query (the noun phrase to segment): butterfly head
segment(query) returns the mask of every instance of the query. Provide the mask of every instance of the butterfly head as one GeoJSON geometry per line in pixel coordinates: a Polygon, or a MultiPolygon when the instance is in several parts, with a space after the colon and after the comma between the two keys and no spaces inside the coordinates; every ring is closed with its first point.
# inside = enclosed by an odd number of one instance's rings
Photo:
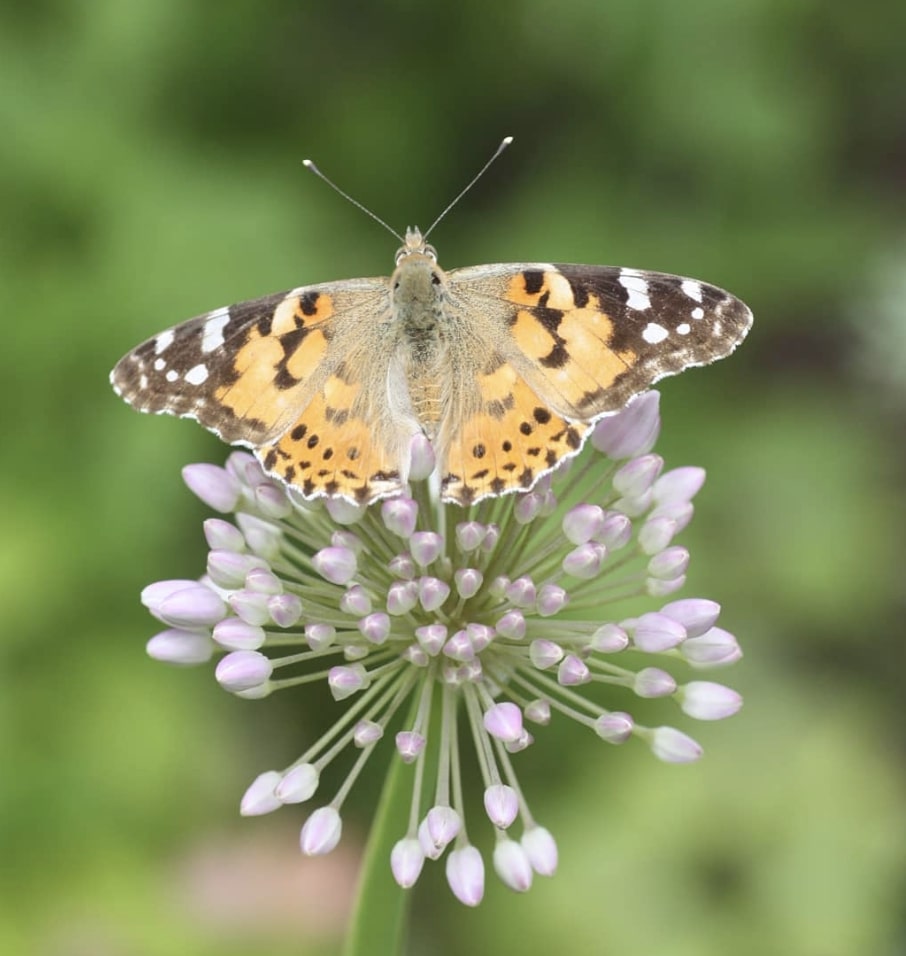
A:
{"type": "Polygon", "coordinates": [[[427,256],[431,261],[436,262],[437,256],[435,248],[426,242],[424,237],[418,227],[407,227],[404,245],[399,248],[395,257],[397,267],[405,259],[410,256],[417,255],[427,256]]]}

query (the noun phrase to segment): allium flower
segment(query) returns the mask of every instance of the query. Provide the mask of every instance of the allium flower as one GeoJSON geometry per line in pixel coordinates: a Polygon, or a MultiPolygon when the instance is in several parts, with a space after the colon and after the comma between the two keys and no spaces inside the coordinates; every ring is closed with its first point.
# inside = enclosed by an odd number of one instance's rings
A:
{"type": "Polygon", "coordinates": [[[328,853],[341,839],[343,801],[383,737],[392,732],[398,758],[415,766],[409,827],[392,850],[389,865],[400,886],[414,885],[426,861],[445,854],[448,884],[463,904],[477,905],[484,893],[484,861],[467,834],[463,795],[463,754],[475,751],[484,791],[484,810],[496,833],[493,868],[508,887],[525,892],[536,874],[553,875],[558,862],[554,837],[534,820],[516,772],[517,756],[552,719],[570,720],[611,744],[642,740],[661,761],[681,763],[697,760],[702,748],[679,728],[639,724],[628,711],[632,698],[669,698],[690,718],[713,721],[732,715],[742,704],[738,693],[705,679],[680,684],[666,667],[682,662],[700,671],[732,663],[742,656],[734,636],[717,626],[720,607],[711,600],[673,597],[684,583],[690,555],[674,538],[688,525],[705,472],[693,466],[662,472],[663,460],[651,452],[659,431],[658,394],[650,391],[598,425],[584,454],[525,493],[488,500],[470,509],[432,503],[425,482],[413,484],[412,498],[396,497],[364,509],[340,500],[305,503],[265,476],[255,459],[240,451],[229,456],[225,469],[198,463],[183,470],[187,486],[215,511],[233,514],[235,523],[212,517],[203,524],[210,550],[205,578],[157,582],[144,590],[141,600],[168,628],[151,639],[147,652],[157,660],[194,665],[221,653],[214,675],[224,689],[250,699],[321,680],[345,707],[331,730],[284,769],[261,772],[242,797],[241,814],[254,815],[315,798],[325,766],[347,760],[349,771],[338,792],[321,800],[301,829],[301,848],[308,855],[328,853]],[[631,598],[647,599],[637,617],[608,619],[608,607],[631,598]],[[613,710],[587,698],[581,685],[607,685],[613,710]]]}

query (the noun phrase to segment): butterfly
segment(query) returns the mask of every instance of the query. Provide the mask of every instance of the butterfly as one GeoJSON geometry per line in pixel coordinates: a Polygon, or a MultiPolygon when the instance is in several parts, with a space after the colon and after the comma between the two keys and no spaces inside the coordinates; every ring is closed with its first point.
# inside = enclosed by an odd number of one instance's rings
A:
{"type": "Polygon", "coordinates": [[[494,264],[442,271],[435,251],[417,228],[408,228],[390,278],[364,278],[306,286],[208,312],[158,334],[124,356],[110,375],[115,392],[139,411],[193,418],[227,442],[250,447],[266,471],[307,497],[341,497],[363,505],[406,489],[414,436],[426,436],[433,448],[441,499],[465,505],[508,492],[527,489],[581,449],[595,422],[617,411],[659,379],[728,356],[744,338],[753,320],[748,306],[727,292],[698,280],[630,268],[562,264],[494,264]]]}

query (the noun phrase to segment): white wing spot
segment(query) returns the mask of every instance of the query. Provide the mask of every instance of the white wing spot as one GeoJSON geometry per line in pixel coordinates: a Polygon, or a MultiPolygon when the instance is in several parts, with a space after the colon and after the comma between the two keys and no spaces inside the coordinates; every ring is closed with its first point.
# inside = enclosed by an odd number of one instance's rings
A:
{"type": "Polygon", "coordinates": [[[720,336],[723,331],[722,323],[716,320],[712,328],[712,336],[720,336]]]}
{"type": "Polygon", "coordinates": [[[177,372],[171,368],[165,375],[166,380],[171,383],[176,381],[179,377],[177,372]]]}
{"type": "Polygon", "coordinates": [[[159,358],[155,359],[153,366],[155,371],[163,371],[166,366],[166,362],[163,358],[159,358]]]}
{"type": "Polygon", "coordinates": [[[692,319],[697,320],[701,320],[704,316],[704,311],[701,307],[697,307],[692,310],[691,315],[692,319]]]}
{"type": "Polygon", "coordinates": [[[208,368],[203,364],[197,364],[184,374],[184,380],[191,385],[200,385],[204,383],[208,377],[208,368]]]}
{"type": "Polygon", "coordinates": [[[691,326],[687,323],[682,323],[676,327],[676,332],[680,335],[684,336],[689,334],[691,330],[691,326]]]}
{"type": "Polygon", "coordinates": [[[622,268],[618,282],[628,291],[627,306],[632,309],[642,311],[649,309],[651,305],[648,293],[648,284],[646,280],[632,271],[622,268]]]}
{"type": "Polygon", "coordinates": [[[174,339],[174,333],[172,329],[163,332],[158,335],[155,342],[155,354],[159,355],[165,351],[172,343],[174,339]]]}
{"type": "Polygon", "coordinates": [[[642,332],[642,338],[650,344],[657,344],[665,340],[669,334],[667,330],[661,325],[654,323],[649,323],[642,332]]]}
{"type": "Polygon", "coordinates": [[[697,302],[702,302],[702,289],[701,284],[693,280],[685,279],[681,284],[681,288],[685,295],[697,302]]]}
{"type": "Polygon", "coordinates": [[[206,354],[218,348],[224,344],[223,331],[230,319],[228,307],[213,312],[205,323],[201,343],[201,351],[206,354]]]}
{"type": "Polygon", "coordinates": [[[142,373],[139,380],[140,389],[144,391],[148,386],[148,380],[146,374],[142,373]]]}

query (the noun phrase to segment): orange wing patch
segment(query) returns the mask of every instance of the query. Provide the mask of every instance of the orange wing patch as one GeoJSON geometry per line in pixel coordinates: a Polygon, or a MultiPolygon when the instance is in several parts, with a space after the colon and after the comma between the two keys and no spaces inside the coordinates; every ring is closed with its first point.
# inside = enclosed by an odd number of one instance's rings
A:
{"type": "Polygon", "coordinates": [[[621,375],[636,364],[639,355],[630,350],[616,350],[612,345],[614,329],[613,321],[594,294],[583,291],[580,298],[566,277],[556,271],[520,272],[510,280],[506,294],[507,300],[521,307],[510,322],[513,339],[523,354],[533,365],[531,383],[551,405],[570,417],[586,419],[609,409],[606,393],[621,375]]]}
{"type": "Polygon", "coordinates": [[[266,471],[301,491],[304,497],[341,496],[356,502],[365,502],[399,491],[402,487],[399,451],[383,445],[374,427],[369,425],[352,410],[361,387],[333,374],[290,428],[278,441],[255,450],[266,471]]]}
{"type": "Polygon", "coordinates": [[[467,505],[484,497],[531,487],[539,477],[579,451],[589,426],[578,422],[571,422],[550,410],[509,364],[504,364],[477,379],[482,401],[480,410],[466,420],[459,433],[452,436],[447,451],[446,472],[442,480],[443,498],[467,505]]]}

